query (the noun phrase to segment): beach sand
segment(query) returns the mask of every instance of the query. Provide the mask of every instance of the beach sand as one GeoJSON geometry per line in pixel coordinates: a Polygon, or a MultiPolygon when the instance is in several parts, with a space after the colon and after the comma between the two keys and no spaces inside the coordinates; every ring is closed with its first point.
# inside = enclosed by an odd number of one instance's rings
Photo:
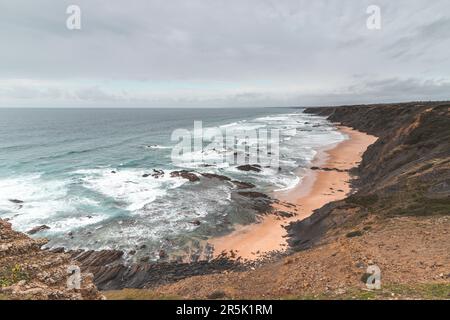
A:
{"type": "Polygon", "coordinates": [[[282,218],[276,215],[269,215],[264,217],[257,223],[244,226],[236,226],[235,231],[225,236],[211,239],[207,241],[214,246],[214,251],[216,255],[233,252],[233,256],[249,260],[255,260],[270,252],[283,250],[287,248],[286,236],[287,232],[284,227],[291,222],[301,220],[311,215],[313,211],[330,202],[343,199],[351,192],[350,183],[350,176],[348,170],[358,165],[367,147],[376,141],[376,137],[354,130],[348,127],[339,126],[338,129],[343,133],[348,136],[347,140],[319,151],[314,160],[311,168],[316,167],[344,170],[345,171],[326,170],[299,169],[298,175],[303,177],[302,182],[292,189],[284,192],[276,192],[272,196],[280,202],[274,205],[276,210],[294,213],[292,218],[282,218]]]}

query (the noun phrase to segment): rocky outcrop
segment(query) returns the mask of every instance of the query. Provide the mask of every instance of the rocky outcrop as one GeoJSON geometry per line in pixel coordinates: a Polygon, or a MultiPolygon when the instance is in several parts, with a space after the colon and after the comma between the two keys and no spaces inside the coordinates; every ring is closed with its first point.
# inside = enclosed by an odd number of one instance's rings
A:
{"type": "Polygon", "coordinates": [[[50,229],[51,228],[46,225],[43,225],[35,227],[28,231],[27,230],[27,234],[32,235],[33,235],[42,231],[50,229]]]}
{"type": "Polygon", "coordinates": [[[201,173],[202,176],[208,178],[213,179],[217,179],[221,181],[230,181],[231,179],[229,177],[221,175],[210,173],[201,173]]]}
{"type": "MultiPolygon", "coordinates": [[[[191,257],[190,262],[166,261],[153,262],[143,261],[139,263],[130,263],[124,260],[124,252],[116,250],[86,251],[70,251],[66,253],[80,265],[82,272],[93,274],[93,280],[96,286],[101,290],[113,290],[125,288],[148,288],[177,281],[188,277],[200,275],[220,273],[226,270],[243,270],[244,266],[233,260],[230,260],[223,256],[210,260],[200,260],[199,256],[195,257],[191,257]]],[[[160,252],[160,256],[165,257],[165,252],[160,252]]]]}
{"type": "Polygon", "coordinates": [[[250,171],[255,172],[261,172],[261,166],[257,164],[248,164],[246,165],[242,165],[237,167],[238,170],[248,172],[250,171]]]}
{"type": "Polygon", "coordinates": [[[239,189],[248,189],[255,188],[255,185],[251,183],[245,182],[234,180],[232,182],[238,190],[239,189]]]}
{"type": "Polygon", "coordinates": [[[180,177],[188,180],[191,182],[195,182],[200,180],[198,176],[195,173],[184,170],[180,170],[182,171],[174,171],[170,173],[171,177],[180,177]]]}
{"type": "MultiPolygon", "coordinates": [[[[62,253],[49,252],[40,248],[47,243],[47,239],[40,239],[34,240],[22,233],[12,230],[11,224],[0,219],[0,294],[2,298],[11,299],[31,299],[35,300],[62,299],[76,300],[81,299],[102,299],[102,297],[93,283],[92,274],[80,273],[80,287],[77,281],[71,282],[70,280],[77,271],[79,264],[71,259],[69,255],[62,253]],[[71,285],[69,289],[68,280],[71,285]]],[[[74,279],[78,279],[78,274],[76,274],[74,279]]]]}
{"type": "Polygon", "coordinates": [[[327,116],[330,121],[344,125],[377,136],[378,140],[366,150],[359,166],[352,171],[357,177],[353,182],[354,194],[344,200],[329,204],[318,210],[309,218],[292,224],[288,228],[291,246],[297,250],[308,248],[322,240],[325,234],[354,225],[369,215],[374,215],[379,219],[402,216],[450,215],[450,102],[432,102],[430,103],[413,103],[313,108],[305,109],[306,113],[327,116]]]}

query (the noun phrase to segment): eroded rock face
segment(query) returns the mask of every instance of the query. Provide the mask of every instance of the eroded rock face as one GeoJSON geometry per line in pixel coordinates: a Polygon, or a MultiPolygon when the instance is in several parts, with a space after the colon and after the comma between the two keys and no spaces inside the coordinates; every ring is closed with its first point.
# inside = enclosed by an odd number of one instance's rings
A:
{"type": "Polygon", "coordinates": [[[327,232],[343,229],[345,225],[355,225],[363,220],[369,212],[380,220],[395,216],[412,217],[418,216],[422,217],[440,215],[448,216],[450,212],[450,102],[431,102],[429,103],[412,103],[314,108],[306,109],[306,113],[327,116],[329,120],[377,136],[378,140],[367,149],[358,168],[351,171],[359,176],[352,182],[358,191],[344,200],[328,204],[317,210],[308,218],[298,222],[291,223],[288,228],[290,246],[297,250],[307,249],[320,242],[327,232]]]}
{"type": "Polygon", "coordinates": [[[32,239],[22,233],[12,230],[11,224],[0,219],[0,294],[3,298],[10,299],[21,299],[44,300],[53,299],[76,300],[88,299],[89,300],[96,300],[104,298],[93,283],[93,275],[81,273],[81,280],[79,289],[69,289],[67,284],[72,271],[78,268],[78,264],[71,259],[69,255],[62,253],[58,253],[42,250],[41,247],[48,242],[46,239],[32,239]]]}

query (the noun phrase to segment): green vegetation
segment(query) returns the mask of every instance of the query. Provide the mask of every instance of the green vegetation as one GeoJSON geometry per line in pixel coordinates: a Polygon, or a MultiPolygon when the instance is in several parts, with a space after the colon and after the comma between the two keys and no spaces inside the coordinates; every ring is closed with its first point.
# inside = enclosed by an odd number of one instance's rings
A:
{"type": "Polygon", "coordinates": [[[389,210],[388,215],[393,216],[407,215],[412,216],[417,216],[440,215],[450,215],[450,198],[434,199],[426,198],[422,196],[415,198],[413,202],[403,208],[393,208],[389,210]]]}
{"type": "Polygon", "coordinates": [[[182,298],[175,296],[169,296],[159,295],[148,289],[124,289],[120,290],[103,291],[102,294],[109,300],[178,300],[182,298]]]}
{"type": "Polygon", "coordinates": [[[27,272],[23,270],[23,269],[20,264],[16,264],[8,267],[4,267],[0,272],[0,287],[5,287],[10,286],[22,280],[28,280],[29,278],[27,272]]]}
{"type": "Polygon", "coordinates": [[[376,204],[379,199],[380,198],[376,195],[360,195],[357,194],[349,196],[345,201],[346,203],[359,205],[365,207],[369,207],[375,204],[376,204]]]}
{"type": "Polygon", "coordinates": [[[417,284],[413,285],[399,284],[391,284],[383,285],[381,290],[371,290],[359,288],[350,289],[341,294],[332,292],[313,295],[291,296],[282,297],[283,299],[290,300],[384,300],[399,299],[397,300],[408,299],[435,300],[450,300],[450,283],[428,283],[426,284],[417,284]]]}

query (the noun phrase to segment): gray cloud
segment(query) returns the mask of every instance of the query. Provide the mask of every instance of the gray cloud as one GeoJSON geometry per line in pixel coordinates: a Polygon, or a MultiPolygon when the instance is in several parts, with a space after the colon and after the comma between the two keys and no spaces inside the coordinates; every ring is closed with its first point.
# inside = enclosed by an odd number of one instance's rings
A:
{"type": "Polygon", "coordinates": [[[268,0],[231,1],[183,0],[136,0],[127,2],[106,0],[35,0],[2,0],[0,4],[0,39],[4,45],[0,51],[0,106],[89,106],[93,105],[118,106],[269,106],[334,103],[346,101],[410,100],[422,96],[428,99],[441,99],[448,95],[450,36],[450,3],[446,0],[429,1],[419,0],[377,1],[382,10],[382,30],[372,31],[366,29],[366,8],[373,1],[347,0],[342,1],[268,0]],[[69,4],[78,4],[82,11],[82,30],[70,31],[65,28],[66,9],[69,4]]]}

